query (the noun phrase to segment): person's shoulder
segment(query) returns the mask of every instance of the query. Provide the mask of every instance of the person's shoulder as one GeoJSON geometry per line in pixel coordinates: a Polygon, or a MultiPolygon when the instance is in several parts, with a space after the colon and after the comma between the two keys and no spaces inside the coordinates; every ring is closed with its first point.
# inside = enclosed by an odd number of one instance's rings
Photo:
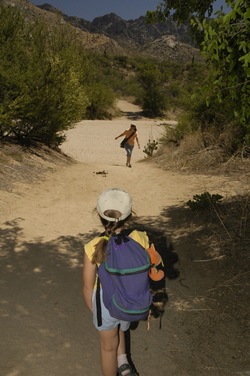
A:
{"type": "Polygon", "coordinates": [[[147,237],[147,232],[145,231],[140,231],[135,229],[131,231],[129,236],[132,237],[140,236],[144,238],[145,237],[147,237]]]}
{"type": "Polygon", "coordinates": [[[95,247],[101,238],[100,236],[94,238],[88,242],[84,244],[84,248],[85,252],[91,260],[91,258],[93,253],[95,249],[95,247]]]}
{"type": "Polygon", "coordinates": [[[132,239],[139,243],[142,247],[146,249],[149,248],[149,239],[147,233],[144,231],[133,230],[129,235],[132,239]]]}
{"type": "Polygon", "coordinates": [[[84,246],[94,246],[98,243],[101,238],[101,236],[96,236],[98,237],[95,237],[88,242],[84,244],[86,245],[84,246]]]}

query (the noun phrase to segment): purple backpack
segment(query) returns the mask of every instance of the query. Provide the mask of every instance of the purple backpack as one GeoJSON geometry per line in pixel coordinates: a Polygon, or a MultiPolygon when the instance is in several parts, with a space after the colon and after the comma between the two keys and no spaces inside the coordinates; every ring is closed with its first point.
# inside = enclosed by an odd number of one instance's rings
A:
{"type": "MultiPolygon", "coordinates": [[[[106,250],[106,259],[98,268],[99,285],[101,284],[103,292],[103,302],[112,317],[122,320],[131,322],[146,319],[148,315],[152,301],[148,271],[150,267],[150,259],[149,255],[141,245],[128,236],[121,232],[120,234],[111,237],[108,242],[106,250]]],[[[100,309],[97,302],[97,313],[100,309]]],[[[97,300],[100,295],[97,290],[97,300]]],[[[97,325],[101,326],[101,323],[97,325]]]]}

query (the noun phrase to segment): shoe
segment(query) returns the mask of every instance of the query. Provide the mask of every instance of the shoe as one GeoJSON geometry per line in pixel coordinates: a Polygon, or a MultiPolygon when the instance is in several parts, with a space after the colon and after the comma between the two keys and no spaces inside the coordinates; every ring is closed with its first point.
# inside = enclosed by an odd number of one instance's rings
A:
{"type": "Polygon", "coordinates": [[[126,166],[131,168],[132,167],[130,163],[126,163],[126,166]]]}
{"type": "Polygon", "coordinates": [[[130,371],[124,375],[129,376],[136,376],[136,375],[132,370],[131,366],[128,364],[124,364],[122,365],[118,368],[118,372],[117,375],[119,376],[123,376],[122,372],[126,371],[130,371]]]}

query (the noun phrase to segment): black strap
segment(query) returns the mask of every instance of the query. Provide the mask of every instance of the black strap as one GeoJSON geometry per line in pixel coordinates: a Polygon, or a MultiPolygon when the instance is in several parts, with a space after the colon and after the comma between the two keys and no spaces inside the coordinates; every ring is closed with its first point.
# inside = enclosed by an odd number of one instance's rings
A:
{"type": "Polygon", "coordinates": [[[129,137],[126,138],[126,142],[137,132],[135,131],[131,133],[129,137]]]}
{"type": "Polygon", "coordinates": [[[128,237],[121,232],[119,234],[115,235],[115,240],[114,240],[117,246],[118,245],[122,245],[120,244],[125,243],[129,241],[128,237]]]}
{"type": "Polygon", "coordinates": [[[100,290],[100,280],[98,275],[97,279],[97,283],[96,300],[97,316],[97,320],[98,326],[99,328],[102,324],[102,314],[101,307],[100,290]]]}

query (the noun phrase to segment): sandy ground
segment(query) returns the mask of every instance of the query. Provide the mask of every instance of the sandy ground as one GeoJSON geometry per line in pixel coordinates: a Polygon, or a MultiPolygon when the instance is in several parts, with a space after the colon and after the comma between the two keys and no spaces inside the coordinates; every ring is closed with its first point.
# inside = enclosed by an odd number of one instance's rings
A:
{"type": "Polygon", "coordinates": [[[164,130],[164,124],[175,125],[176,121],[154,120],[149,120],[138,115],[138,107],[132,104],[129,105],[129,112],[125,106],[128,106],[126,101],[119,101],[119,108],[124,112],[124,116],[114,120],[104,120],[82,121],[75,128],[67,132],[68,140],[62,147],[63,151],[77,160],[81,162],[95,163],[99,163],[100,161],[108,166],[117,166],[124,165],[125,160],[124,153],[124,149],[119,148],[119,145],[123,138],[122,137],[116,140],[115,137],[119,135],[133,123],[137,125],[141,149],[139,150],[136,145],[134,149],[132,163],[137,162],[146,157],[146,154],[142,151],[149,140],[158,140],[164,130]]]}
{"type": "Polygon", "coordinates": [[[207,263],[193,263],[193,257],[204,258],[202,250],[196,249],[189,236],[189,226],[180,226],[183,205],[196,194],[207,191],[225,196],[233,195],[243,189],[241,182],[221,176],[188,175],[164,171],[146,162],[141,163],[145,156],[143,149],[149,138],[158,139],[163,131],[162,122],[152,121],[142,118],[137,107],[122,101],[118,103],[125,116],[111,121],[82,121],[67,133],[68,141],[62,145],[62,150],[77,160],[75,164],[62,166],[33,183],[17,183],[10,193],[2,190],[0,204],[1,241],[0,314],[1,319],[0,374],[6,376],[100,376],[98,335],[92,325],[92,319],[84,304],[81,293],[81,276],[83,244],[101,230],[98,219],[92,212],[98,195],[104,188],[119,187],[128,191],[133,197],[134,209],[137,215],[135,222],[140,228],[148,228],[172,239],[175,250],[179,256],[180,277],[174,280],[166,280],[166,289],[169,298],[162,320],[162,328],[159,330],[159,319],[152,320],[149,332],[144,321],[131,334],[131,345],[132,357],[140,376],[209,376],[250,375],[250,368],[246,349],[240,349],[241,354],[236,353],[241,339],[237,337],[237,321],[223,318],[218,332],[207,335],[211,329],[211,320],[217,320],[216,302],[211,308],[204,297],[207,290],[215,286],[217,262],[213,262],[213,268],[207,268],[207,263]],[[140,150],[135,146],[132,159],[132,169],[125,167],[125,151],[119,147],[120,139],[115,141],[114,137],[130,126],[131,122],[137,125],[141,146],[140,150]]]}

